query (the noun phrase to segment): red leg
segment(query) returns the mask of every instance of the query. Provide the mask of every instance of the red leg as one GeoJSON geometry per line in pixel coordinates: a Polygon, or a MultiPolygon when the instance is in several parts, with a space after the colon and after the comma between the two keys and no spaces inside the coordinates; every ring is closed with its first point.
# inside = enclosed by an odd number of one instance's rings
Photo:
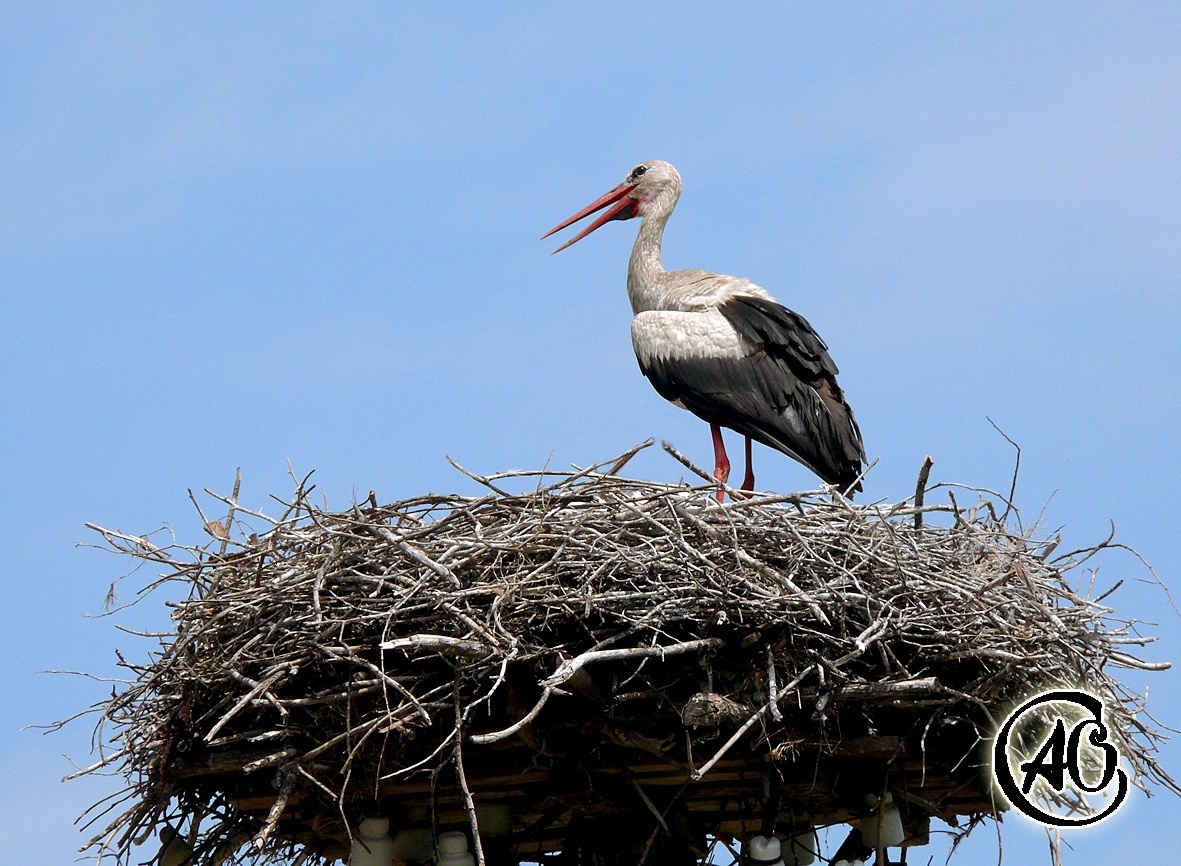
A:
{"type": "MultiPolygon", "coordinates": [[[[726,453],[720,427],[715,424],[710,424],[715,454],[715,464],[714,477],[723,485],[728,481],[730,470],[730,463],[726,453]]],[[[719,487],[716,497],[719,504],[724,501],[725,492],[723,488],[719,487]]]]}
{"type": "Polygon", "coordinates": [[[748,435],[745,439],[745,448],[746,470],[741,489],[745,491],[753,491],[755,482],[752,459],[752,440],[748,435]]]}

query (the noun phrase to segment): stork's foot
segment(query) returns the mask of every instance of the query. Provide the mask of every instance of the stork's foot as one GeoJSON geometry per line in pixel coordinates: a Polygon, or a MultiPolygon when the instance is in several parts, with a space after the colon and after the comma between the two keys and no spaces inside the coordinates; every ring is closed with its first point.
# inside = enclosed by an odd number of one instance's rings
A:
{"type": "Polygon", "coordinates": [[[720,427],[715,424],[710,424],[715,454],[715,467],[713,476],[719,483],[719,487],[716,493],[716,499],[719,504],[724,503],[725,493],[725,486],[728,480],[731,468],[725,449],[720,427]]]}
{"type": "Polygon", "coordinates": [[[713,474],[715,479],[720,483],[715,495],[718,503],[723,504],[725,497],[725,486],[728,480],[730,472],[730,465],[727,461],[716,466],[713,474]]]}

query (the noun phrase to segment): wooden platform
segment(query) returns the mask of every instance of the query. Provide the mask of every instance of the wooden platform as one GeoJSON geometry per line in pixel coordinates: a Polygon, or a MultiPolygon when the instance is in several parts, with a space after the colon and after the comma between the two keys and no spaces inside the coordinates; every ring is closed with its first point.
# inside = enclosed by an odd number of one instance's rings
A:
{"type": "MultiPolygon", "coordinates": [[[[499,804],[512,810],[512,840],[489,846],[489,862],[497,866],[564,849],[578,821],[618,833],[629,827],[642,836],[664,828],[700,841],[707,835],[746,838],[773,818],[781,829],[803,820],[817,827],[853,821],[870,812],[876,797],[889,790],[902,811],[910,845],[926,844],[931,817],[955,826],[961,817],[999,812],[990,790],[980,740],[973,723],[922,700],[921,694],[892,700],[887,692],[852,689],[848,694],[832,693],[824,719],[803,709],[814,705],[815,694],[780,721],[755,726],[699,779],[694,775],[730,737],[739,724],[710,727],[667,726],[666,720],[652,719],[650,726],[670,732],[664,739],[644,736],[631,715],[621,727],[604,717],[590,722],[577,695],[556,702],[517,735],[487,746],[464,745],[465,773],[475,805],[499,804]]],[[[468,829],[469,813],[451,765],[435,776],[388,777],[399,768],[386,764],[380,779],[371,767],[356,767],[349,787],[352,813],[380,812],[391,816],[393,829],[434,824],[439,829],[468,829]]],[[[338,807],[307,778],[292,791],[276,833],[328,856],[345,856],[348,836],[338,807]]],[[[277,802],[271,773],[220,773],[215,758],[239,767],[250,754],[224,751],[218,756],[189,756],[184,775],[228,794],[238,809],[265,814],[277,802]]],[[[271,747],[253,747],[262,763],[276,751],[271,747]]]]}

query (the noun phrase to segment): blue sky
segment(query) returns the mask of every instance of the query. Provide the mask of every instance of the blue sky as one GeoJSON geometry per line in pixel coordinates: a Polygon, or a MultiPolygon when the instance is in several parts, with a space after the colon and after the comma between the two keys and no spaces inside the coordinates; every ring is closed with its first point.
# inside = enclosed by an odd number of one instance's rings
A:
{"type": "MultiPolygon", "coordinates": [[[[110,619],[88,619],[127,564],[86,547],[85,520],[140,533],[168,525],[189,541],[199,528],[185,489],[228,488],[239,465],[247,504],[288,492],[287,465],[315,473],[331,504],[468,488],[443,455],[480,470],[592,463],[653,435],[709,461],[706,425],[662,402],[638,372],[630,347],[624,274],[635,223],[612,225],[555,258],[537,236],[652,157],[676,164],[686,189],[666,235],[665,262],[747,276],[807,317],[828,341],[876,466],[865,484],[868,499],[908,495],[924,453],[935,457],[934,479],[1008,488],[1013,454],[987,417],[1023,446],[1018,503],[1076,545],[1101,539],[1110,523],[1176,587],[1181,550],[1175,531],[1181,307],[1181,11],[1173,4],[747,4],[740,11],[709,4],[488,5],[122,5],[7,3],[0,10],[0,436],[6,495],[0,500],[3,643],[0,686],[0,838],[10,862],[68,863],[80,840],[72,818],[108,787],[57,781],[89,753],[86,724],[49,737],[20,728],[70,714],[104,694],[103,684],[35,673],[60,667],[112,673],[115,647],[141,657],[147,647],[113,627],[156,628],[167,621],[159,600],[110,619]]],[[[1137,794],[1116,819],[1075,837],[1074,864],[1171,860],[1181,802],[1137,794]]],[[[1151,659],[1179,659],[1178,621],[1128,556],[1103,561],[1100,581],[1129,580],[1113,599],[1121,613],[1161,622],[1151,659]]],[[[814,486],[806,470],[765,449],[756,453],[760,486],[783,491],[814,486]]],[[[1042,832],[1013,817],[1002,828],[1009,862],[1045,862],[1042,832]]],[[[1181,681],[1174,672],[1146,678],[1157,717],[1181,724],[1181,681]]],[[[982,831],[957,854],[960,863],[995,863],[996,836],[982,831]]],[[[632,464],[636,472],[675,479],[680,468],[656,454],[632,464]]],[[[1181,748],[1168,746],[1165,763],[1181,774],[1181,748]]]]}

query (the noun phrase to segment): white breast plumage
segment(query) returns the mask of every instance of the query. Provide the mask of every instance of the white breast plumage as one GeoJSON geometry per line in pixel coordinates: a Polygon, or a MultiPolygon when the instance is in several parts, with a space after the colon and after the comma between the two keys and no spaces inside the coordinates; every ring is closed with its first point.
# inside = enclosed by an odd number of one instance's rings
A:
{"type": "Polygon", "coordinates": [[[739,359],[753,353],[757,348],[736,332],[734,328],[717,309],[709,309],[699,312],[657,311],[642,312],[633,318],[631,329],[633,348],[642,366],[649,366],[653,360],[723,358],[739,359]]]}

